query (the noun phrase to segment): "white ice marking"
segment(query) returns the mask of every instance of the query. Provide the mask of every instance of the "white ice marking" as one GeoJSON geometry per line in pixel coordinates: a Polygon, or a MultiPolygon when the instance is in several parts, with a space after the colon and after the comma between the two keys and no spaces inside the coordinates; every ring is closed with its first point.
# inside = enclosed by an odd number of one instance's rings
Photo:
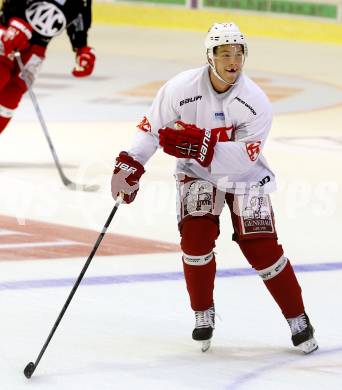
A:
{"type": "Polygon", "coordinates": [[[31,234],[18,231],[7,230],[5,229],[0,229],[0,236],[6,236],[15,235],[30,236],[31,234]]]}
{"type": "Polygon", "coordinates": [[[87,246],[88,244],[78,242],[74,241],[64,240],[59,240],[57,241],[44,242],[24,243],[18,243],[4,244],[0,244],[0,250],[2,249],[23,248],[44,247],[55,246],[66,246],[79,245],[83,245],[87,246]]]}

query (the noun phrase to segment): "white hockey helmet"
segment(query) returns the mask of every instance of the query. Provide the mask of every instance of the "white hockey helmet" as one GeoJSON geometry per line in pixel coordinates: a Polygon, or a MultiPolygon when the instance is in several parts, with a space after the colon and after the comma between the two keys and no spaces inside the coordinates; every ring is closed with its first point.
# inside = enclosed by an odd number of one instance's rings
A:
{"type": "Polygon", "coordinates": [[[235,23],[231,22],[229,23],[216,23],[211,26],[209,30],[205,39],[205,44],[208,61],[210,58],[209,64],[216,77],[220,79],[224,83],[228,84],[218,73],[216,69],[214,58],[214,48],[218,46],[230,44],[238,44],[243,46],[244,58],[246,58],[248,53],[247,43],[245,38],[235,23]]]}
{"type": "Polygon", "coordinates": [[[235,23],[229,22],[231,23],[216,23],[211,26],[209,30],[205,39],[205,46],[207,50],[207,54],[211,57],[213,53],[213,48],[221,45],[230,44],[239,44],[243,46],[245,58],[247,56],[248,50],[246,40],[244,36],[241,32],[238,27],[235,23]]]}

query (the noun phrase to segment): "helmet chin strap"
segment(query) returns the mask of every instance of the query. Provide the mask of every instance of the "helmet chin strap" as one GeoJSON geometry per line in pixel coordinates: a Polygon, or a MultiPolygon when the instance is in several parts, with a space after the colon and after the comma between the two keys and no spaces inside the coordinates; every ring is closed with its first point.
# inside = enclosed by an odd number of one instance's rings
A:
{"type": "MultiPolygon", "coordinates": [[[[216,77],[225,84],[231,86],[237,85],[239,82],[240,81],[236,81],[238,78],[234,81],[236,82],[232,83],[228,82],[221,77],[217,71],[215,64],[213,52],[213,50],[207,54],[208,58],[208,62],[211,69],[216,77]],[[210,58],[211,62],[209,60],[210,58]]],[[[244,57],[242,66],[243,66],[245,59],[245,57],[244,57]]]]}
{"type": "Polygon", "coordinates": [[[236,82],[232,83],[228,82],[221,77],[217,71],[215,66],[214,66],[209,63],[209,65],[212,71],[216,77],[217,78],[222,82],[227,85],[232,86],[238,84],[238,82],[236,82]]]}

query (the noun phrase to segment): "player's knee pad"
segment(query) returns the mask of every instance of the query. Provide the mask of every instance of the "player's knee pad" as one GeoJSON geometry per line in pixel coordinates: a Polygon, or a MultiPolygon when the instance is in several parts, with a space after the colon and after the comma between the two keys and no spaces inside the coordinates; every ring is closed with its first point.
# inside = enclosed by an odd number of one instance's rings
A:
{"type": "Polygon", "coordinates": [[[279,259],[270,266],[266,268],[257,271],[259,275],[263,280],[263,281],[267,281],[275,277],[281,273],[284,269],[288,262],[288,260],[283,254],[279,259]]]}
{"type": "Polygon", "coordinates": [[[189,255],[183,252],[183,259],[184,263],[189,265],[196,266],[203,266],[211,262],[214,258],[214,253],[212,250],[210,253],[203,255],[196,256],[192,255],[189,255]]]}
{"type": "Polygon", "coordinates": [[[0,117],[5,118],[12,118],[14,114],[15,109],[11,109],[5,106],[0,104],[0,117]]]}
{"type": "Polygon", "coordinates": [[[181,224],[180,230],[181,236],[181,247],[184,254],[184,259],[185,263],[192,264],[203,265],[209,262],[213,259],[213,250],[215,246],[215,242],[219,234],[218,221],[205,217],[194,217],[184,220],[181,224]]]}
{"type": "Polygon", "coordinates": [[[13,116],[14,110],[8,108],[0,104],[0,134],[1,134],[8,124],[13,116]]]}

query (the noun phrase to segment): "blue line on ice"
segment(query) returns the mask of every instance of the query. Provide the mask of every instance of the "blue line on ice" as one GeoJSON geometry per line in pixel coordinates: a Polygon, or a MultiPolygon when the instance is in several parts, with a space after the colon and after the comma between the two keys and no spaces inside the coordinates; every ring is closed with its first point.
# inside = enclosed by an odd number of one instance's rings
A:
{"type": "MultiPolygon", "coordinates": [[[[163,273],[133,274],[85,277],[82,282],[83,285],[101,285],[124,284],[151,282],[173,281],[183,280],[183,272],[165,272],[163,273]]],[[[76,282],[76,277],[74,278],[50,279],[0,282],[0,290],[25,290],[41,288],[58,287],[66,287],[71,286],[76,282]]],[[[317,272],[342,270],[342,262],[336,262],[334,263],[326,263],[308,264],[294,265],[295,272],[317,272]]],[[[228,269],[217,270],[216,276],[220,278],[225,278],[249,276],[256,275],[256,272],[250,268],[234,268],[228,269]]]]}
{"type": "MultiPolygon", "coordinates": [[[[263,375],[268,373],[273,370],[276,370],[283,367],[287,365],[296,364],[303,362],[303,355],[298,353],[298,356],[294,356],[284,359],[280,354],[281,358],[279,360],[250,371],[239,376],[233,380],[230,384],[225,387],[225,390],[235,390],[242,387],[246,385],[246,383],[251,382],[257,379],[263,375]]],[[[320,358],[325,355],[337,354],[342,352],[342,346],[337,347],[323,350],[319,350],[311,355],[308,355],[307,358],[312,359],[320,358]]],[[[250,384],[250,386],[256,386],[251,384],[250,384]]],[[[276,357],[273,358],[276,359],[276,357]]]]}

